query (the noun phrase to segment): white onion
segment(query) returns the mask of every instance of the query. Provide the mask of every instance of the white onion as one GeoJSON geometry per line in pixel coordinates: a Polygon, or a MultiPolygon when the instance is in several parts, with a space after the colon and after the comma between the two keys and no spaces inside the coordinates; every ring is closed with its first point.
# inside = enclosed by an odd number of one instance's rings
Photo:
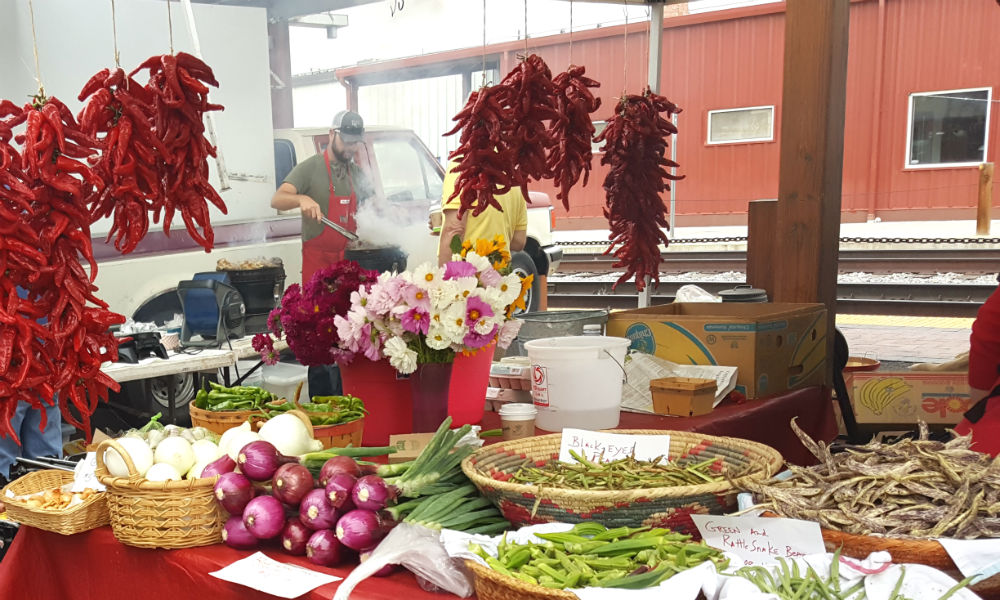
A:
{"type": "MultiPolygon", "coordinates": [[[[153,464],[154,460],[153,452],[144,440],[133,437],[124,437],[116,440],[132,461],[139,475],[144,475],[153,464]]],[[[110,475],[117,477],[129,477],[129,471],[125,462],[115,449],[107,449],[103,459],[110,475]]]]}
{"type": "Polygon", "coordinates": [[[290,456],[298,456],[310,452],[322,450],[322,444],[311,437],[308,429],[303,421],[293,414],[283,413],[268,420],[260,428],[260,438],[271,443],[280,453],[290,456]]]}
{"type": "Polygon", "coordinates": [[[193,442],[191,446],[195,457],[195,463],[210,462],[222,456],[223,452],[214,442],[206,439],[201,439],[193,442]]]}
{"type": "Polygon", "coordinates": [[[170,436],[161,441],[156,448],[154,456],[156,463],[168,463],[174,467],[179,474],[186,473],[196,462],[195,456],[190,443],[185,438],[179,436],[170,436]]]}
{"type": "Polygon", "coordinates": [[[154,463],[148,470],[145,476],[148,481],[160,481],[181,480],[182,476],[174,466],[168,463],[154,463]]]}
{"type": "Polygon", "coordinates": [[[229,440],[225,451],[235,462],[241,449],[249,443],[261,439],[257,433],[249,430],[239,430],[229,440]]]}

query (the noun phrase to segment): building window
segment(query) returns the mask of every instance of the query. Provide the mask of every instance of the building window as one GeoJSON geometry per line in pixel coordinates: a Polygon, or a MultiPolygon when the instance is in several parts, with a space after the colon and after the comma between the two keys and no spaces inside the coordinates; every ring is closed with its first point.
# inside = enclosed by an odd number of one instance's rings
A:
{"type": "Polygon", "coordinates": [[[774,106],[759,106],[742,108],[709,111],[708,118],[708,144],[722,144],[767,141],[773,141],[774,106]]]}
{"type": "Polygon", "coordinates": [[[907,145],[908,151],[906,167],[913,168],[941,166],[959,166],[978,165],[986,160],[987,135],[991,100],[991,88],[983,88],[910,94],[907,145]]]}
{"type": "MultiPolygon", "coordinates": [[[[595,129],[594,138],[598,136],[606,129],[607,125],[607,121],[594,121],[593,125],[595,129]]],[[[603,141],[599,143],[593,141],[593,137],[591,142],[592,146],[592,153],[596,154],[601,153],[604,151],[602,149],[604,145],[603,141]]]]}

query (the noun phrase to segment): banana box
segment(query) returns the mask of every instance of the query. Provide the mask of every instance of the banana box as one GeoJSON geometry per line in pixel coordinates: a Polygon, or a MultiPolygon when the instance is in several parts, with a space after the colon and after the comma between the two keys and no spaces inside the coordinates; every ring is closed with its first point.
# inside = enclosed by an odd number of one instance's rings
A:
{"type": "Polygon", "coordinates": [[[912,424],[922,420],[928,424],[955,425],[962,419],[963,415],[971,406],[967,372],[915,372],[911,371],[895,372],[852,372],[847,383],[849,388],[857,422],[879,424],[912,424]]]}
{"type": "Polygon", "coordinates": [[[737,389],[750,399],[773,395],[792,389],[825,383],[826,376],[827,312],[824,304],[788,303],[675,303],[642,309],[615,312],[610,315],[606,328],[607,335],[630,338],[632,348],[681,364],[737,366],[737,389]]]}

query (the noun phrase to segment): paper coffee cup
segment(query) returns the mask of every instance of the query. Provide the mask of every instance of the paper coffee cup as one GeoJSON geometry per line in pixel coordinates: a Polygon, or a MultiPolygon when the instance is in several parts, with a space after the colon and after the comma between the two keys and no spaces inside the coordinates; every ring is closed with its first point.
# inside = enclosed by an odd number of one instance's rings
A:
{"type": "Polygon", "coordinates": [[[501,407],[499,414],[501,421],[501,426],[504,440],[513,440],[534,436],[534,425],[537,414],[537,410],[533,404],[525,403],[508,403],[501,407]]]}

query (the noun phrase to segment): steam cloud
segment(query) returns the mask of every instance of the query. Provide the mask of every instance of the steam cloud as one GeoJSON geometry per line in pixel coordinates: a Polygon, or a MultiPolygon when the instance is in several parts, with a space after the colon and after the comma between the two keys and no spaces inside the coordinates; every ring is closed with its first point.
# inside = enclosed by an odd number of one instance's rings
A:
{"type": "Polygon", "coordinates": [[[407,255],[407,269],[412,269],[427,261],[436,264],[438,238],[430,235],[430,230],[427,223],[427,212],[426,207],[415,210],[398,206],[391,202],[373,199],[359,208],[356,214],[357,233],[360,238],[359,247],[372,248],[397,246],[407,255]]]}

